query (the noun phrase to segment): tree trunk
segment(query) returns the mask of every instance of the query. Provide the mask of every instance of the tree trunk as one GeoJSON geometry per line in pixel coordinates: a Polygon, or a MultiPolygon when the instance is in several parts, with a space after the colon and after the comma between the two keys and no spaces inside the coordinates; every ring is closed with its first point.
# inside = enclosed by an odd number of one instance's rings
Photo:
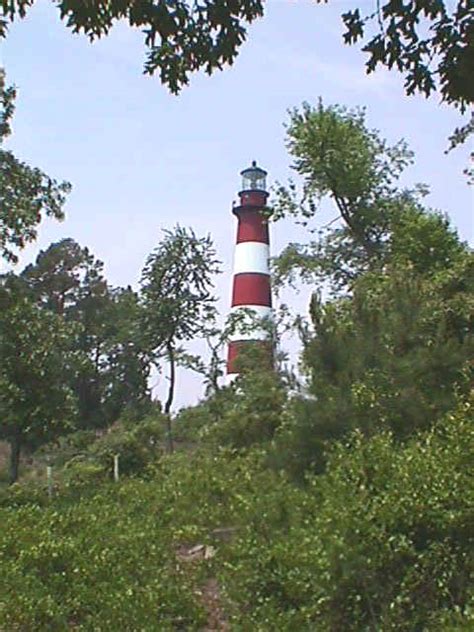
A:
{"type": "Polygon", "coordinates": [[[168,359],[170,367],[168,395],[164,410],[167,420],[167,444],[168,452],[171,453],[174,451],[174,446],[172,434],[171,419],[171,407],[174,399],[175,381],[176,378],[175,373],[175,363],[174,352],[172,344],[168,344],[167,349],[168,359]]]}
{"type": "Polygon", "coordinates": [[[211,387],[213,391],[212,395],[216,395],[220,392],[219,381],[219,375],[220,377],[219,368],[219,364],[220,358],[217,350],[212,348],[211,365],[211,373],[209,381],[210,381],[211,387]]]}
{"type": "Polygon", "coordinates": [[[16,435],[10,439],[10,451],[9,474],[9,484],[12,485],[18,480],[20,459],[21,448],[20,435],[16,435]]]}

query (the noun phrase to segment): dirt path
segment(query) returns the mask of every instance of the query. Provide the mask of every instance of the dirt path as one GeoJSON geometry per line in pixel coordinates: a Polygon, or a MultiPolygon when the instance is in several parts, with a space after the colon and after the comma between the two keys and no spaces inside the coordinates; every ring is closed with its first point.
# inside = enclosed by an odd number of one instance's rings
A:
{"type": "Polygon", "coordinates": [[[230,628],[228,621],[222,607],[219,585],[216,578],[209,578],[202,588],[201,601],[208,614],[208,620],[206,625],[203,629],[203,632],[228,632],[230,628]]]}
{"type": "MultiPolygon", "coordinates": [[[[222,606],[220,588],[216,578],[209,578],[196,591],[196,595],[200,601],[208,615],[207,622],[201,632],[229,632],[230,626],[222,606]]],[[[181,562],[192,564],[209,559],[215,555],[215,548],[204,545],[197,545],[191,547],[183,546],[178,549],[176,553],[177,558],[181,562]]]]}

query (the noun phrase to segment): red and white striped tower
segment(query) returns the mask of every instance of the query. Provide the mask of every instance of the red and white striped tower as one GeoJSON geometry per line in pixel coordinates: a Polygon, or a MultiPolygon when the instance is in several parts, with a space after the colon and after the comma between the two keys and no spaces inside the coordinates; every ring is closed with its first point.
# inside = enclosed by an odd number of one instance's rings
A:
{"type": "MultiPolygon", "coordinates": [[[[242,189],[239,194],[240,205],[232,208],[238,220],[237,237],[234,259],[234,271],[231,310],[235,311],[250,308],[258,319],[270,319],[272,312],[269,261],[269,237],[268,222],[262,212],[266,205],[268,194],[266,190],[266,172],[253,161],[251,167],[242,171],[242,189]]],[[[227,374],[231,376],[237,373],[236,360],[240,350],[244,347],[268,341],[270,336],[267,328],[262,327],[245,332],[245,328],[237,328],[229,343],[227,365],[227,374]]]]}

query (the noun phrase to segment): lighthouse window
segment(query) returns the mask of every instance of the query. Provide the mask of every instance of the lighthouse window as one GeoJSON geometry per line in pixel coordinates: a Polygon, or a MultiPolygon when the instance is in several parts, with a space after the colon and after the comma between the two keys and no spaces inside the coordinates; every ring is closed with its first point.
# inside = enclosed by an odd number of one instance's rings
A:
{"type": "Polygon", "coordinates": [[[243,190],[265,190],[266,184],[265,180],[266,180],[265,176],[260,173],[254,173],[250,173],[243,176],[243,190]]]}

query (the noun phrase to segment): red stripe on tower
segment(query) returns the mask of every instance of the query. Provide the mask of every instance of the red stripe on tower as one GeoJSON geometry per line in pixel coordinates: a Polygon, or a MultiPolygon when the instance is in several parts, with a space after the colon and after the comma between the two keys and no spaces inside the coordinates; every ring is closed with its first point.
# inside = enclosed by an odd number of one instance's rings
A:
{"type": "Polygon", "coordinates": [[[253,272],[246,272],[239,274],[235,274],[233,284],[232,307],[239,306],[243,307],[258,306],[266,306],[271,307],[271,298],[270,279],[269,274],[253,272]]]}
{"type": "MultiPolygon", "coordinates": [[[[237,243],[250,242],[259,242],[269,244],[269,238],[268,223],[262,215],[255,212],[255,208],[247,206],[241,206],[237,208],[239,209],[238,216],[239,219],[237,235],[237,243]]],[[[236,208],[232,209],[236,213],[236,208]]]]}
{"type": "MultiPolygon", "coordinates": [[[[232,207],[238,221],[234,263],[234,271],[232,295],[232,311],[247,309],[254,311],[259,319],[270,318],[272,313],[269,262],[269,237],[268,222],[263,212],[265,208],[268,195],[266,188],[266,172],[253,161],[252,166],[241,172],[243,185],[239,195],[241,205],[232,207]]],[[[269,335],[267,329],[258,327],[249,331],[242,327],[233,334],[229,343],[227,363],[227,373],[231,375],[237,373],[236,363],[240,351],[255,344],[269,346],[269,335]]]]}

